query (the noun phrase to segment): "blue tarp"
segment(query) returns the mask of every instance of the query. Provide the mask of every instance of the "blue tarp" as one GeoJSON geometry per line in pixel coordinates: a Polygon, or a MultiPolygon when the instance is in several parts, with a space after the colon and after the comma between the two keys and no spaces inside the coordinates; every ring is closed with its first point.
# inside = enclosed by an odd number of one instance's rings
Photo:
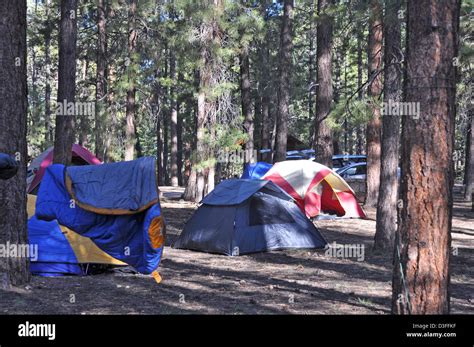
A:
{"type": "Polygon", "coordinates": [[[157,268],[161,258],[163,246],[155,249],[151,242],[149,234],[150,225],[154,219],[161,216],[161,212],[155,178],[155,167],[153,158],[142,158],[134,161],[94,166],[79,166],[66,168],[61,164],[52,165],[47,168],[40,187],[36,205],[36,216],[40,219],[50,221],[56,219],[59,223],[92,240],[98,247],[111,256],[132,266],[141,273],[151,273],[157,268]],[[72,196],[66,186],[66,177],[70,178],[72,192],[72,196]],[[100,209],[93,213],[91,209],[100,209]]]}
{"type": "Polygon", "coordinates": [[[258,162],[256,163],[250,163],[245,166],[244,171],[241,177],[243,179],[259,179],[263,177],[271,168],[272,164],[265,162],[258,162]]]}

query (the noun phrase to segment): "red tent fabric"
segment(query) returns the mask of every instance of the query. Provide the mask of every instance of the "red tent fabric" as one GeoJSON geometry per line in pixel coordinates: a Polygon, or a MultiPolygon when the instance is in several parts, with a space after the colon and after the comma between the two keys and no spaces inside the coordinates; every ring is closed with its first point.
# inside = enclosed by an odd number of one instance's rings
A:
{"type": "Polygon", "coordinates": [[[322,212],[331,214],[335,214],[340,217],[353,218],[367,218],[364,212],[357,202],[354,191],[350,187],[339,175],[329,168],[321,164],[308,160],[293,160],[289,161],[278,162],[264,175],[263,179],[272,181],[278,185],[294,198],[302,211],[309,217],[314,217],[318,215],[322,212]]]}
{"type": "MultiPolygon", "coordinates": [[[[53,147],[50,147],[36,158],[32,161],[28,168],[27,191],[30,195],[32,193],[42,180],[44,173],[47,167],[53,163],[53,147]]],[[[95,155],[85,148],[77,144],[73,144],[72,149],[72,161],[73,165],[98,165],[102,163],[95,155]]]]}

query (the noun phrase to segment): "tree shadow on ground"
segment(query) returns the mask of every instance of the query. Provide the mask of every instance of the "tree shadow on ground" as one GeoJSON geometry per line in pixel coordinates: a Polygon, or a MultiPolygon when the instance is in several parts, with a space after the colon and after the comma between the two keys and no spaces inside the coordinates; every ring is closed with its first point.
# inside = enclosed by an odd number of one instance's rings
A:
{"type": "MultiPolygon", "coordinates": [[[[314,306],[320,305],[324,302],[340,303],[371,310],[362,302],[366,301],[382,307],[383,308],[372,308],[373,311],[382,311],[388,313],[386,308],[388,303],[386,298],[367,295],[356,295],[352,293],[347,294],[332,288],[328,288],[318,287],[316,281],[314,285],[290,279],[284,279],[266,276],[259,273],[216,268],[212,268],[199,264],[182,263],[168,259],[164,265],[167,272],[174,273],[186,273],[186,281],[193,283],[198,286],[207,288],[206,292],[212,297],[216,293],[225,292],[230,294],[229,297],[246,300],[246,296],[258,296],[262,302],[265,302],[265,296],[271,297],[275,295],[280,296],[280,302],[285,302],[290,295],[305,295],[311,298],[312,303],[308,303],[307,308],[309,310],[314,309],[314,306]],[[211,276],[217,279],[217,281],[203,281],[203,273],[211,276]],[[250,288],[250,293],[241,292],[243,282],[243,288],[250,288]]],[[[272,309],[265,306],[260,308],[266,313],[282,313],[281,311],[272,309]]]]}

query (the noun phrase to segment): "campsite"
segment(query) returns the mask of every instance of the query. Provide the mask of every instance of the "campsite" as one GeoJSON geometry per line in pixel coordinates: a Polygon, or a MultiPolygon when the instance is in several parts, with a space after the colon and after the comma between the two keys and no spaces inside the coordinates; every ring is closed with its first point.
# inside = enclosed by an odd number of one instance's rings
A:
{"type": "MultiPolygon", "coordinates": [[[[97,319],[111,320],[115,337],[138,331],[167,336],[167,322],[207,315],[311,316],[309,322],[326,334],[326,324],[334,325],[340,315],[351,328],[335,335],[369,337],[375,330],[388,339],[409,340],[413,331],[440,335],[447,344],[459,342],[471,332],[466,323],[474,313],[474,137],[473,88],[474,26],[472,1],[448,0],[201,0],[0,0],[0,119],[0,325],[9,321],[0,335],[0,347],[40,341],[37,324],[48,323],[58,343],[69,343],[68,328],[97,335],[102,326],[97,319]],[[376,321],[368,325],[361,316],[376,321]]],[[[283,331],[283,319],[271,332],[283,331]]]]}
{"type": "MultiPolygon", "coordinates": [[[[348,314],[390,314],[391,286],[391,257],[387,254],[374,254],[367,247],[364,261],[360,262],[355,258],[341,259],[325,256],[325,250],[300,250],[260,253],[234,257],[176,249],[166,246],[160,266],[160,274],[164,280],[159,286],[148,276],[137,274],[130,271],[104,273],[92,276],[56,278],[34,277],[27,290],[0,295],[1,314],[133,314],[348,314]],[[71,304],[71,294],[76,297],[71,304]]],[[[473,227],[472,216],[468,205],[458,202],[455,209],[453,247],[460,247],[459,255],[453,258],[452,293],[452,313],[457,314],[473,314],[472,292],[474,236],[468,234],[473,227]]],[[[329,243],[335,242],[347,244],[371,244],[375,227],[375,211],[368,211],[369,220],[352,220],[349,224],[344,221],[320,221],[315,224],[329,243]]],[[[174,197],[183,191],[166,187],[161,203],[167,226],[167,246],[171,245],[176,239],[196,207],[195,203],[181,202],[174,197]]]]}

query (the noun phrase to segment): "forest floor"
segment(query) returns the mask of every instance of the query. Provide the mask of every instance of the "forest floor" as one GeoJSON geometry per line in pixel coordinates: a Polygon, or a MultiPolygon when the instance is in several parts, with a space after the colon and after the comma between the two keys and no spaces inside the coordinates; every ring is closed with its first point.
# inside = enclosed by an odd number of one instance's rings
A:
{"type": "MultiPolygon", "coordinates": [[[[179,200],[179,191],[164,187],[162,201],[163,212],[167,223],[167,245],[159,271],[164,280],[158,285],[151,277],[117,269],[93,276],[51,278],[33,277],[28,287],[9,291],[0,291],[0,314],[288,314],[390,314],[392,269],[391,254],[375,254],[371,249],[375,227],[375,210],[367,210],[369,220],[337,220],[315,221],[316,225],[329,243],[365,245],[364,259],[351,258],[341,259],[326,255],[324,250],[280,251],[232,257],[174,249],[170,247],[195,209],[197,205],[179,200]]],[[[453,215],[453,254],[451,266],[451,313],[474,314],[474,215],[469,204],[456,200],[453,215]]]]}

